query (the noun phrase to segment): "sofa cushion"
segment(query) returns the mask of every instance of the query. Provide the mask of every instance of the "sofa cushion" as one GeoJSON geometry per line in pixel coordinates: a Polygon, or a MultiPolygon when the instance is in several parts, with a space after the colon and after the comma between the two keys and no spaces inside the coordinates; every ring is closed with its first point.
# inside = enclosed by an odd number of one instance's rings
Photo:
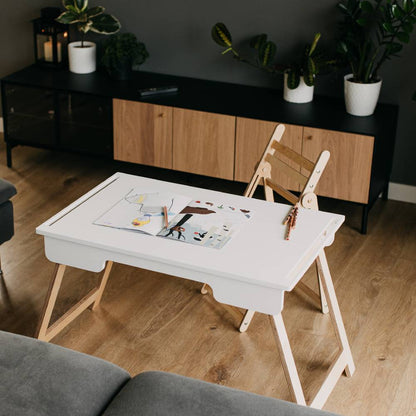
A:
{"type": "Polygon", "coordinates": [[[13,196],[16,194],[16,188],[9,182],[5,180],[0,178],[0,204],[7,201],[13,196]]]}
{"type": "Polygon", "coordinates": [[[122,387],[130,378],[128,373],[115,365],[100,359],[31,338],[0,331],[0,415],[53,416],[77,415],[94,416],[99,415],[122,387]]]}
{"type": "Polygon", "coordinates": [[[329,413],[283,401],[262,396],[177,375],[161,372],[144,372],[133,378],[116,397],[105,411],[103,416],[131,416],[135,415],[146,416],[317,416],[331,415],[329,413]]]}
{"type": "Polygon", "coordinates": [[[10,201],[6,201],[6,202],[0,205],[0,244],[1,244],[11,239],[14,233],[13,209],[13,205],[10,201]]]}

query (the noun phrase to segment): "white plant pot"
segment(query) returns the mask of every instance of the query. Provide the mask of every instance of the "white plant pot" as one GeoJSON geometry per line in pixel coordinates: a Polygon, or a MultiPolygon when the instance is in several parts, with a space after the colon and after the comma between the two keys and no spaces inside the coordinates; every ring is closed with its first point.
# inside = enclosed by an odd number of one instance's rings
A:
{"type": "Polygon", "coordinates": [[[378,82],[372,83],[357,83],[352,81],[353,75],[349,74],[344,77],[344,93],[346,109],[347,113],[357,116],[368,116],[373,114],[378,101],[382,82],[381,78],[378,82]]]}
{"type": "Polygon", "coordinates": [[[306,85],[302,76],[300,78],[300,82],[298,87],[294,89],[289,89],[287,86],[287,78],[288,76],[286,72],[284,75],[284,85],[283,96],[284,100],[289,102],[296,103],[307,103],[313,101],[314,86],[308,86],[306,85]]]}
{"type": "Polygon", "coordinates": [[[81,47],[81,40],[76,42],[72,42],[68,44],[69,70],[74,73],[80,74],[84,74],[94,72],[96,69],[96,44],[88,41],[84,41],[84,47],[81,47]]]}

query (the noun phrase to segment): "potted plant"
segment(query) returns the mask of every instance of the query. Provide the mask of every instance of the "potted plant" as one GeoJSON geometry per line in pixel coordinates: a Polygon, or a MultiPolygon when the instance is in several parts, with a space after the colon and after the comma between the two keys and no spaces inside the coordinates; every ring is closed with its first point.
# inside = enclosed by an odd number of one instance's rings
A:
{"type": "Polygon", "coordinates": [[[240,61],[259,68],[273,74],[284,74],[284,99],[289,102],[304,103],[312,101],[316,75],[325,67],[327,67],[335,61],[324,58],[322,54],[317,51],[317,45],[321,36],[320,32],[315,35],[311,44],[306,45],[300,54],[299,59],[289,64],[284,64],[274,63],[277,48],[275,43],[268,39],[267,33],[254,36],[250,41],[249,46],[256,50],[256,60],[253,61],[241,56],[237,50],[233,47],[231,34],[223,23],[216,23],[213,27],[211,32],[213,40],[222,47],[226,47],[222,54],[232,52],[234,58],[240,61]]]}
{"type": "Polygon", "coordinates": [[[105,67],[112,78],[119,80],[128,80],[131,76],[133,64],[135,66],[142,65],[149,56],[144,43],[138,41],[135,35],[131,33],[121,33],[110,36],[104,43],[104,52],[102,62],[105,67]]]}
{"type": "Polygon", "coordinates": [[[343,20],[340,25],[340,34],[337,48],[342,57],[351,69],[351,74],[346,75],[344,79],[344,87],[346,107],[348,113],[359,116],[365,116],[373,114],[378,100],[382,81],[379,75],[379,71],[384,62],[398,55],[404,44],[409,42],[411,33],[416,22],[416,0],[343,0],[337,5],[343,16],[343,20]]]}
{"type": "Polygon", "coordinates": [[[82,74],[87,73],[94,72],[96,68],[96,46],[94,42],[89,42],[84,40],[86,34],[90,31],[102,34],[112,34],[118,32],[121,26],[119,22],[114,16],[104,13],[105,9],[99,6],[88,8],[88,0],[63,0],[63,4],[66,10],[55,20],[64,24],[76,24],[77,28],[81,35],[81,41],[68,43],[69,68],[71,72],[82,74]]]}

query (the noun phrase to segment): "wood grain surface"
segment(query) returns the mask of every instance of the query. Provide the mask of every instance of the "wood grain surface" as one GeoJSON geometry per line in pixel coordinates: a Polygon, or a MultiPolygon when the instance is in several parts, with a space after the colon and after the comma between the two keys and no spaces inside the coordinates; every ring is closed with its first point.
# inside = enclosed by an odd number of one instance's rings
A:
{"type": "MultiPolygon", "coordinates": [[[[60,334],[53,339],[53,343],[106,359],[124,368],[133,375],[146,370],[164,370],[289,401],[290,396],[268,316],[256,314],[248,331],[244,334],[236,331],[242,311],[232,312],[209,296],[200,295],[200,283],[115,264],[100,305],[94,311],[87,309],[60,334]]],[[[402,416],[415,414],[416,276],[416,205],[392,201],[377,201],[372,211],[368,236],[357,232],[361,214],[360,206],[323,198],[319,201],[321,209],[346,214],[346,221],[336,236],[335,241],[326,251],[347,333],[357,369],[352,378],[341,377],[323,409],[349,416],[376,415],[402,416]]],[[[4,279],[0,280],[0,329],[30,336],[34,336],[54,266],[45,258],[42,238],[35,234],[35,227],[69,204],[116,171],[122,171],[231,192],[242,192],[238,184],[140,166],[133,166],[81,156],[22,147],[14,149],[14,169],[6,168],[5,147],[3,141],[0,145],[0,176],[16,184],[18,193],[13,199],[15,218],[15,236],[8,242],[0,246],[4,279]]],[[[315,304],[297,289],[286,296],[283,316],[307,399],[315,394],[336,351],[336,342],[329,316],[322,315],[315,304]]],[[[52,317],[75,304],[96,284],[99,274],[68,268],[58,297],[56,313],[52,317]]],[[[307,277],[308,284],[315,285],[315,270],[309,270],[307,277]]]]}
{"type": "Polygon", "coordinates": [[[172,168],[172,108],[170,107],[124,100],[114,99],[113,104],[114,130],[114,158],[117,160],[166,168],[172,168]]]}
{"type": "Polygon", "coordinates": [[[173,110],[173,168],[182,171],[203,175],[232,180],[234,175],[234,153],[235,131],[235,117],[218,114],[175,108],[173,110]]]}

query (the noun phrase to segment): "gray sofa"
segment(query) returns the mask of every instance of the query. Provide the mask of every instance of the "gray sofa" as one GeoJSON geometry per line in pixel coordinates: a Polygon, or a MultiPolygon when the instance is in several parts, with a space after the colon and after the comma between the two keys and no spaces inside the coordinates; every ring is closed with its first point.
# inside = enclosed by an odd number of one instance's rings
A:
{"type": "MultiPolygon", "coordinates": [[[[16,194],[16,188],[9,182],[5,180],[0,178],[0,245],[9,240],[10,240],[14,233],[13,208],[10,198],[16,194]]],[[[2,273],[1,266],[0,262],[0,278],[2,273]]]]}
{"type": "Polygon", "coordinates": [[[322,416],[331,414],[298,405],[164,372],[146,372],[131,378],[127,372],[113,364],[103,360],[31,338],[0,331],[0,416],[41,416],[50,415],[59,416],[72,415],[93,416],[97,415],[112,416],[235,416],[322,416]]]}

